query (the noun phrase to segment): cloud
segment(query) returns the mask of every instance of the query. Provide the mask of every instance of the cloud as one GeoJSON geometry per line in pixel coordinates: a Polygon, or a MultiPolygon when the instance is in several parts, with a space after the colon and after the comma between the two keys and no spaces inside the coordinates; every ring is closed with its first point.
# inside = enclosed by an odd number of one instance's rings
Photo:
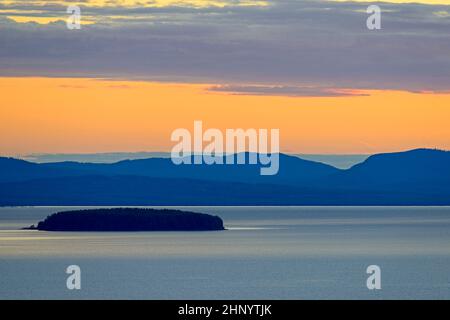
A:
{"type": "Polygon", "coordinates": [[[272,85],[217,85],[209,88],[209,91],[220,92],[224,92],[241,95],[256,95],[279,96],[304,97],[329,97],[352,96],[358,96],[367,95],[365,93],[348,89],[330,88],[326,88],[318,86],[294,86],[272,85]]]}
{"type": "Polygon", "coordinates": [[[450,18],[450,12],[446,11],[438,11],[433,13],[435,14],[435,15],[442,18],[450,18]]]}
{"type": "MultiPolygon", "coordinates": [[[[80,76],[177,81],[230,84],[248,83],[266,87],[260,88],[241,86],[240,90],[247,89],[256,94],[277,93],[291,95],[300,94],[333,94],[330,88],[383,89],[396,89],[416,91],[446,91],[450,89],[450,17],[442,13],[450,11],[449,5],[394,4],[380,3],[382,10],[382,30],[371,31],[366,28],[366,3],[286,0],[268,2],[268,5],[252,6],[235,5],[234,1],[228,1],[226,7],[211,6],[203,7],[182,6],[150,7],[117,7],[83,6],[82,14],[94,20],[96,24],[83,26],[81,30],[68,30],[62,21],[41,25],[30,23],[17,23],[5,17],[12,15],[6,10],[25,10],[39,12],[34,14],[48,17],[59,16],[65,8],[59,5],[35,5],[25,2],[0,6],[0,75],[80,76]]],[[[222,91],[230,87],[220,87],[222,91]]]]}

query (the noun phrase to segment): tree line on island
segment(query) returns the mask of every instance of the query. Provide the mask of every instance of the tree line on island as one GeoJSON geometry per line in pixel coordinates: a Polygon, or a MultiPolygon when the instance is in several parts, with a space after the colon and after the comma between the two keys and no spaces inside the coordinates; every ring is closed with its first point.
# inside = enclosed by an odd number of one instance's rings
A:
{"type": "Polygon", "coordinates": [[[103,208],[99,209],[92,209],[65,211],[52,214],[35,226],[34,225],[26,229],[46,231],[212,231],[225,230],[221,217],[206,214],[186,211],[165,209],[133,208],[103,208]]]}

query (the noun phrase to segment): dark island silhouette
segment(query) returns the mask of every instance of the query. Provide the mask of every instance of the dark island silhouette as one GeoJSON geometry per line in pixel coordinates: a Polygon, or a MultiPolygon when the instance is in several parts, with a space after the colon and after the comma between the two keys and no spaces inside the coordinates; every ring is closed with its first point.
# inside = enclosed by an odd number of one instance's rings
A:
{"type": "Polygon", "coordinates": [[[45,220],[38,223],[37,227],[33,226],[24,229],[48,231],[209,231],[224,230],[223,222],[220,217],[211,215],[185,211],[165,209],[127,208],[113,208],[109,209],[91,209],[59,212],[48,216],[45,220]]]}

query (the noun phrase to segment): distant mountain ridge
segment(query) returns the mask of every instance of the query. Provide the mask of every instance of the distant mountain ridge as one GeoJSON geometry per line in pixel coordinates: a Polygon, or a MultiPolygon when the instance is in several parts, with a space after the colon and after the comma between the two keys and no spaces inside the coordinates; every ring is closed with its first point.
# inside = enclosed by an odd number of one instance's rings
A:
{"type": "MultiPolygon", "coordinates": [[[[277,175],[271,176],[260,176],[260,165],[247,164],[237,165],[209,165],[205,164],[195,165],[175,165],[170,158],[155,158],[119,161],[115,163],[90,163],[68,162],[46,163],[39,164],[11,158],[0,158],[0,182],[14,182],[34,179],[97,175],[111,176],[124,175],[165,178],[177,178],[250,183],[268,183],[298,185],[299,181],[309,181],[335,173],[340,170],[331,166],[317,162],[304,160],[297,157],[280,154],[280,169],[277,175]]],[[[249,156],[247,152],[245,156],[247,160],[249,156]]]]}
{"type": "Polygon", "coordinates": [[[364,187],[384,186],[402,183],[416,183],[430,181],[448,181],[450,178],[450,172],[449,168],[450,162],[450,152],[438,150],[424,149],[417,149],[398,153],[392,153],[378,154],[371,156],[366,160],[361,163],[355,165],[347,170],[343,170],[328,178],[328,184],[335,186],[341,186],[356,185],[359,187],[366,186],[364,187]]]}
{"type": "Polygon", "coordinates": [[[66,162],[38,164],[10,158],[0,158],[0,205],[450,205],[450,152],[430,149],[417,149],[404,152],[379,154],[371,156],[363,162],[346,170],[342,170],[320,163],[280,154],[280,172],[274,176],[260,176],[259,171],[260,165],[174,165],[170,159],[156,158],[137,160],[128,160],[110,164],[101,164],[66,162]]]}
{"type": "MultiPolygon", "coordinates": [[[[38,154],[30,154],[22,156],[21,159],[36,163],[44,163],[65,162],[69,161],[73,162],[90,163],[113,163],[125,160],[132,160],[154,158],[171,158],[171,152],[142,152],[121,152],[99,153],[64,153],[60,154],[56,153],[38,154]]],[[[342,169],[347,169],[354,165],[363,161],[368,158],[369,154],[353,154],[349,155],[341,154],[310,154],[303,153],[301,154],[288,154],[307,160],[319,162],[333,166],[342,169]]]]}

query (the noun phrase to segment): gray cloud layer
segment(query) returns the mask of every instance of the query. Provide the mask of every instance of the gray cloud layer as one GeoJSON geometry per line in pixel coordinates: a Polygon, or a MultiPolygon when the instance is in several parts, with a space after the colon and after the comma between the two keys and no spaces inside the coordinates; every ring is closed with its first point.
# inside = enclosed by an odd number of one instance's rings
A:
{"type": "MultiPolygon", "coordinates": [[[[382,30],[370,31],[366,28],[366,3],[340,3],[321,1],[285,1],[272,2],[268,7],[183,8],[179,7],[151,8],[92,8],[82,7],[83,14],[96,19],[98,23],[78,30],[68,30],[62,21],[48,25],[18,24],[7,18],[12,13],[0,12],[0,75],[32,75],[109,77],[198,82],[209,82],[235,85],[218,87],[214,90],[241,92],[257,88],[256,93],[262,94],[261,87],[252,87],[247,84],[266,84],[267,94],[278,90],[280,94],[301,95],[311,89],[300,89],[318,86],[323,95],[331,95],[333,88],[388,88],[392,89],[446,91],[450,90],[450,6],[382,3],[382,30]],[[241,89],[235,84],[244,84],[241,89]]],[[[13,6],[1,5],[0,9],[31,10],[39,9],[38,16],[64,16],[65,8],[57,5],[36,7],[25,3],[13,6]]]]}

